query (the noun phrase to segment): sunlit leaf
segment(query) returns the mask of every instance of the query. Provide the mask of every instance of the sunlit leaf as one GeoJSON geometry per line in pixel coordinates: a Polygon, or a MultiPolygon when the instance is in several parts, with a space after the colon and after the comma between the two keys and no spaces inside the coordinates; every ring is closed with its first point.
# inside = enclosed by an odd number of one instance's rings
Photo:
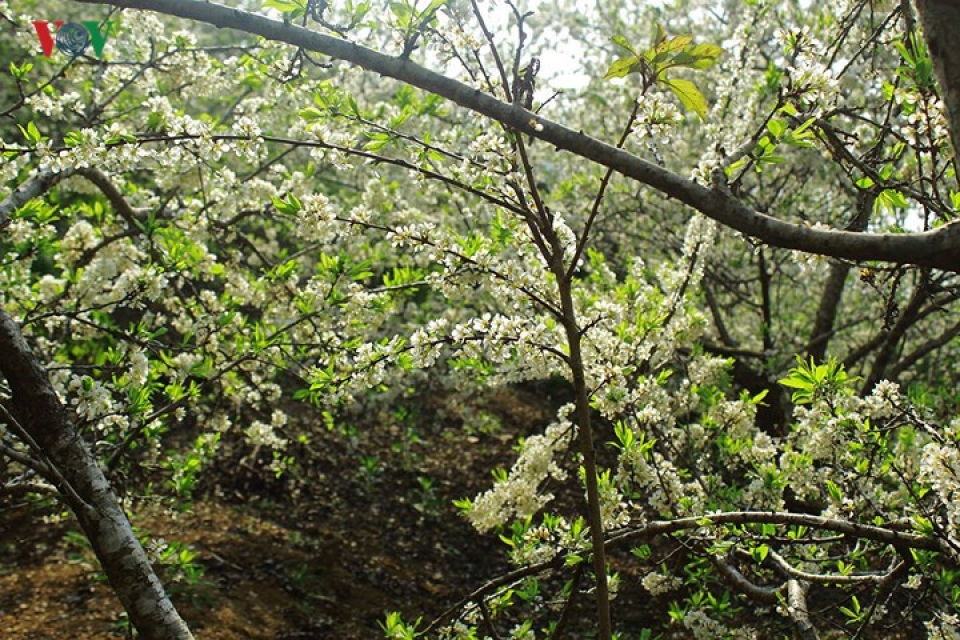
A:
{"type": "Polygon", "coordinates": [[[643,64],[641,60],[635,56],[620,59],[612,63],[603,79],[619,78],[624,77],[629,74],[640,71],[643,64]]]}
{"type": "Polygon", "coordinates": [[[640,57],[638,53],[626,39],[626,38],[620,35],[615,35],[610,39],[615,43],[628,51],[636,57],[640,57]]]}
{"type": "Polygon", "coordinates": [[[684,107],[697,113],[701,120],[706,120],[707,110],[708,106],[706,100],[694,83],[688,80],[677,78],[663,80],[663,84],[671,90],[681,102],[684,107]]]}

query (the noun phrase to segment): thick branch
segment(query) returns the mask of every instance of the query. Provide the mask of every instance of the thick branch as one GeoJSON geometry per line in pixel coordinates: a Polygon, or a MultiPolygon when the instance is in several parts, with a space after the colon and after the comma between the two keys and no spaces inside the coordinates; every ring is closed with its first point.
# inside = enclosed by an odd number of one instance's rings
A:
{"type": "Polygon", "coordinates": [[[810,620],[806,599],[806,588],[799,580],[792,579],[787,581],[788,605],[788,611],[791,618],[795,623],[801,640],[819,640],[819,636],[816,629],[810,620]]]}
{"type": "Polygon", "coordinates": [[[30,446],[38,450],[55,473],[61,494],[75,514],[90,542],[105,573],[140,635],[147,640],[192,640],[193,637],[168,598],[98,462],[76,430],[66,407],[61,403],[42,366],[29,347],[15,321],[0,306],[0,372],[11,389],[10,415],[3,420],[19,425],[30,446]]]}
{"type": "Polygon", "coordinates": [[[715,565],[721,574],[737,589],[754,600],[768,604],[776,604],[779,600],[780,588],[756,585],[740,572],[730,559],[716,556],[713,559],[715,565]]]}
{"type": "Polygon", "coordinates": [[[815,323],[810,335],[810,339],[807,345],[807,356],[820,363],[824,360],[829,342],[834,332],[834,324],[840,307],[840,303],[845,287],[847,278],[851,267],[845,263],[832,263],[829,268],[827,279],[821,294],[815,319],[815,323]]]}
{"type": "Polygon", "coordinates": [[[141,214],[132,208],[118,189],[102,171],[96,168],[78,169],[78,172],[99,188],[118,214],[123,218],[131,230],[142,229],[141,214]]]}
{"type": "MultiPolygon", "coordinates": [[[[731,228],[774,246],[852,260],[876,260],[902,264],[913,264],[960,272],[960,224],[951,224],[932,231],[909,234],[865,233],[823,230],[785,222],[752,210],[724,188],[722,178],[712,187],[701,185],[611,145],[543,118],[519,106],[506,103],[467,85],[429,70],[401,57],[392,57],[348,41],[255,14],[199,0],[112,0],[108,3],[125,8],[144,9],[208,23],[221,28],[230,28],[328,55],[438,95],[523,133],[537,138],[646,184],[731,228]]],[[[78,0],[90,4],[109,4],[102,0],[78,0]]]]}

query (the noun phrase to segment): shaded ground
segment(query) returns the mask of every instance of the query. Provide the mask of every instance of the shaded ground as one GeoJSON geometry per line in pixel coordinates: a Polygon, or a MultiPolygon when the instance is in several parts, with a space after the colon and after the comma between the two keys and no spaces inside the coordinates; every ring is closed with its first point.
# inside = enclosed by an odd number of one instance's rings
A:
{"type": "MultiPolygon", "coordinates": [[[[325,638],[362,639],[383,637],[379,625],[387,611],[400,610],[409,619],[434,617],[467,593],[506,568],[502,546],[491,536],[480,536],[456,512],[451,500],[473,495],[489,486],[489,468],[510,464],[515,438],[541,426],[550,416],[548,403],[534,394],[515,391],[498,395],[487,408],[497,418],[488,429],[464,432],[459,424],[420,424],[418,415],[400,414],[388,419],[382,429],[335,435],[311,442],[313,466],[302,469],[303,482],[294,487],[271,484],[253,465],[222,468],[206,497],[183,514],[153,505],[140,508],[134,524],[143,532],[171,543],[173,554],[184,549],[181,562],[165,567],[166,581],[180,610],[201,640],[325,638]]],[[[45,523],[43,508],[0,502],[0,634],[5,640],[128,637],[121,607],[98,572],[71,519],[58,523],[45,523]]]]}
{"type": "MultiPolygon", "coordinates": [[[[460,407],[460,414],[487,410],[491,416],[466,429],[459,419],[428,408],[395,410],[391,415],[369,417],[369,424],[335,433],[318,432],[309,443],[299,445],[298,459],[304,461],[295,484],[264,473],[267,460],[225,459],[210,471],[201,495],[184,513],[141,501],[133,524],[168,552],[160,571],[175,603],[200,640],[288,640],[307,639],[362,640],[383,638],[380,624],[388,611],[401,611],[405,621],[431,620],[482,584],[508,570],[502,545],[495,536],[477,534],[457,512],[451,501],[489,488],[489,469],[512,464],[517,438],[539,430],[552,417],[557,401],[542,391],[505,390],[479,407],[460,407]]],[[[50,522],[55,506],[20,502],[0,494],[0,640],[129,639],[122,607],[100,576],[92,556],[71,518],[50,522]]],[[[644,627],[667,622],[666,602],[651,597],[639,586],[644,573],[626,559],[627,549],[611,552],[611,563],[622,568],[620,594],[613,604],[618,624],[636,638],[644,627]]],[[[742,611],[749,623],[760,628],[760,637],[776,637],[768,609],[758,616],[748,607],[742,611]]],[[[653,542],[653,552],[678,571],[685,561],[680,550],[653,542]]],[[[889,629],[862,637],[891,639],[921,637],[916,629],[889,629]]],[[[589,598],[579,598],[569,617],[589,621],[593,614],[589,598]]],[[[811,611],[833,609],[837,601],[811,602],[811,611]]],[[[570,512],[579,495],[557,496],[570,512]]],[[[907,610],[909,603],[889,602],[890,608],[907,610]]],[[[676,626],[670,638],[689,638],[676,626]]],[[[549,586],[556,592],[562,584],[553,579],[549,586]]],[[[849,637],[840,631],[824,638],[849,637]]]]}

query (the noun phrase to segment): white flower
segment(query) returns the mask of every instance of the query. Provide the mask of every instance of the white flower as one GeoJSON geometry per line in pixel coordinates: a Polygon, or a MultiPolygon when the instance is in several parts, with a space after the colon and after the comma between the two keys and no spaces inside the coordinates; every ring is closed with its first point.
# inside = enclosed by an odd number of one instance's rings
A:
{"type": "Polygon", "coordinates": [[[524,518],[533,514],[553,499],[552,494],[540,492],[540,484],[549,477],[561,480],[567,475],[554,461],[555,454],[567,447],[573,432],[573,425],[565,419],[550,425],[543,434],[528,437],[524,442],[521,452],[506,479],[496,483],[494,487],[476,498],[467,516],[479,531],[486,531],[513,517],[524,518]]]}
{"type": "Polygon", "coordinates": [[[141,386],[146,383],[149,371],[149,362],[142,350],[137,350],[130,356],[130,379],[132,384],[136,386],[141,386]]]}
{"type": "Polygon", "coordinates": [[[260,421],[254,421],[244,432],[250,444],[254,446],[262,446],[272,449],[281,450],[287,447],[287,440],[277,435],[274,425],[269,425],[260,421]]]}
{"type": "Polygon", "coordinates": [[[656,596],[666,594],[683,586],[683,580],[677,576],[665,575],[658,573],[649,573],[642,579],[641,583],[646,590],[652,595],[656,596]]]}

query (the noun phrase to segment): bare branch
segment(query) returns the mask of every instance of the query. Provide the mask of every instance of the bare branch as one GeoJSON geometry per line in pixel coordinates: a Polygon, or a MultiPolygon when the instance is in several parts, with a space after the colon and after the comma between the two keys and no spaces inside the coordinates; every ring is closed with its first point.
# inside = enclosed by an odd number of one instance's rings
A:
{"type": "Polygon", "coordinates": [[[636,540],[647,539],[654,536],[707,526],[714,526],[724,524],[771,524],[789,526],[805,526],[811,529],[831,531],[886,544],[941,552],[952,558],[956,558],[956,552],[947,540],[935,537],[903,532],[889,528],[861,524],[844,520],[800,513],[751,511],[735,511],[683,518],[670,521],[656,521],[623,530],[611,536],[608,544],[616,545],[636,540]]]}
{"type": "Polygon", "coordinates": [[[739,570],[729,559],[717,556],[713,560],[720,573],[737,589],[749,597],[757,601],[769,604],[776,604],[779,598],[780,587],[765,587],[757,585],[752,582],[745,576],[739,570]]]}
{"type": "Polygon", "coordinates": [[[792,579],[787,581],[788,607],[788,612],[791,618],[795,623],[801,640],[819,640],[819,636],[816,629],[810,620],[806,600],[806,588],[799,580],[792,579]]]}
{"type": "Polygon", "coordinates": [[[817,574],[803,571],[794,567],[779,554],[771,550],[768,555],[777,567],[785,574],[795,579],[810,583],[833,584],[870,584],[879,586],[885,583],[889,575],[898,569],[899,565],[890,572],[886,573],[860,574],[843,575],[839,574],[817,574]]]}

